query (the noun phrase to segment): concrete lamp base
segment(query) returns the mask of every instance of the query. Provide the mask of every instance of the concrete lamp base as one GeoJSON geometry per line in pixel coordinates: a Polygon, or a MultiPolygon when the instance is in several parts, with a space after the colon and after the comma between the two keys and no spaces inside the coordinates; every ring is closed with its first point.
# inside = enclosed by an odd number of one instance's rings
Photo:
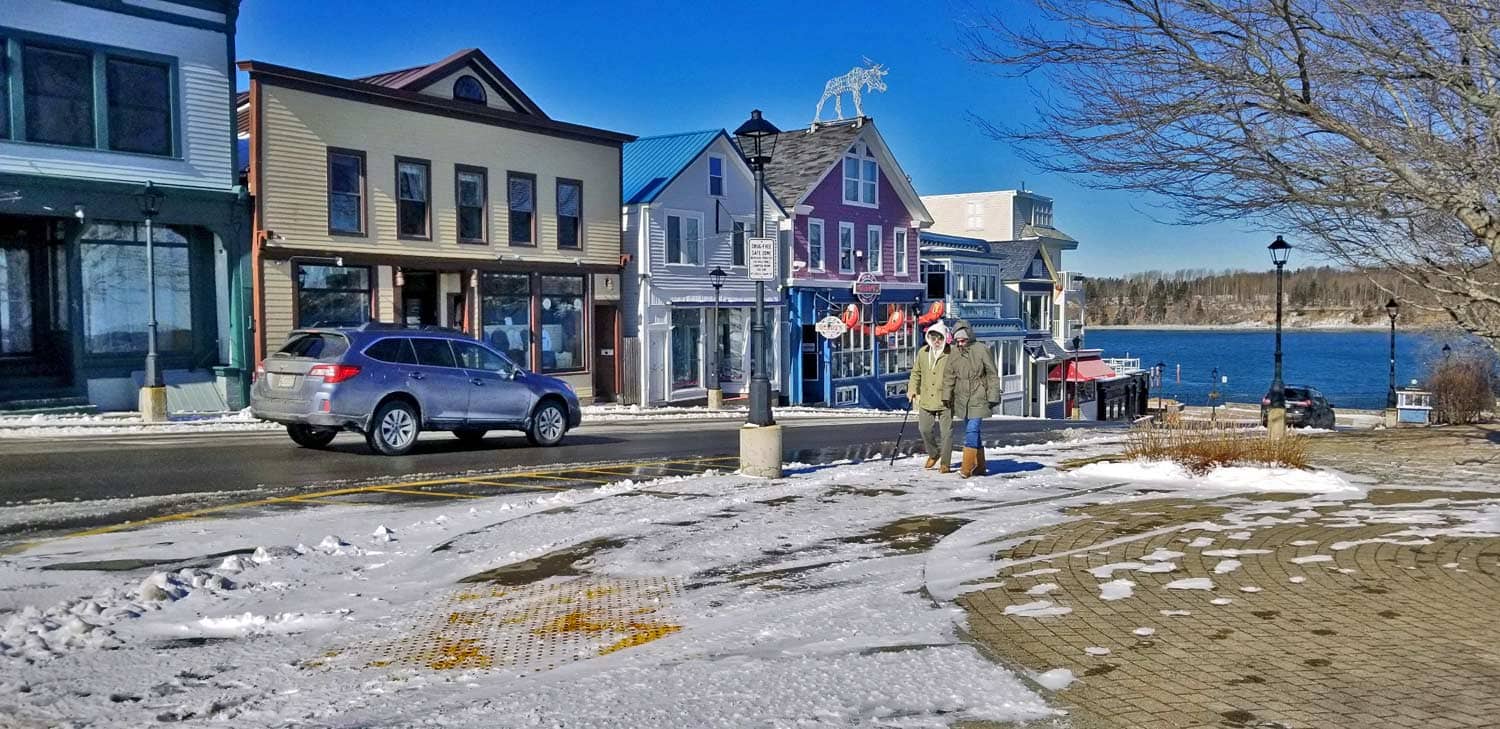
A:
{"type": "Polygon", "coordinates": [[[782,477],[782,427],[778,425],[762,426],[746,425],[740,429],[740,473],[748,476],[773,479],[782,477]]]}
{"type": "Polygon", "coordinates": [[[1286,435],[1286,427],[1285,408],[1272,407],[1267,409],[1267,426],[1269,437],[1274,440],[1278,440],[1282,438],[1286,435]]]}
{"type": "Polygon", "coordinates": [[[144,422],[164,422],[168,419],[167,410],[167,393],[165,387],[142,387],[138,394],[138,409],[144,422]]]}
{"type": "Polygon", "coordinates": [[[723,391],[719,388],[712,388],[707,391],[707,408],[711,411],[717,411],[722,409],[723,403],[723,391]]]}

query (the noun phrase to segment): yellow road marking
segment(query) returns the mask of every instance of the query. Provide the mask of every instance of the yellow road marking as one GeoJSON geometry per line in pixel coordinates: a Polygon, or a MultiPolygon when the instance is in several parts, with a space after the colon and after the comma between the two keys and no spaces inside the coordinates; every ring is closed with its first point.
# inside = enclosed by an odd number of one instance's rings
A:
{"type": "Polygon", "coordinates": [[[436,491],[428,491],[413,489],[405,489],[385,487],[375,487],[370,490],[374,492],[415,495],[423,496],[468,499],[485,498],[478,495],[455,493],[436,491]]]}
{"type": "Polygon", "coordinates": [[[533,489],[549,491],[568,491],[569,489],[539,484],[520,484],[502,483],[495,480],[490,480],[479,478],[465,478],[457,480],[466,483],[504,488],[527,489],[533,489]]]}
{"type": "MultiPolygon", "coordinates": [[[[524,474],[528,477],[535,478],[543,478],[563,481],[573,483],[583,482],[599,484],[603,485],[613,483],[612,481],[593,479],[578,477],[568,477],[558,476],[541,473],[533,473],[531,474],[524,474]]],[[[584,470],[585,469],[567,469],[570,471],[584,470]]],[[[564,471],[557,471],[553,473],[560,473],[564,471]]]]}

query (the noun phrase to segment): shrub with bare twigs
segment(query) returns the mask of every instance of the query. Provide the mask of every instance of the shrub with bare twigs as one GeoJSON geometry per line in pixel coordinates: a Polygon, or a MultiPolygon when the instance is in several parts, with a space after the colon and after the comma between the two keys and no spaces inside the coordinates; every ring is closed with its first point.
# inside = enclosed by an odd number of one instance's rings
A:
{"type": "Polygon", "coordinates": [[[1201,475],[1220,466],[1253,465],[1305,468],[1307,464],[1306,447],[1302,438],[1290,435],[1275,440],[1264,433],[1200,425],[1187,426],[1187,420],[1163,424],[1149,424],[1133,429],[1127,437],[1125,455],[1130,458],[1173,461],[1192,474],[1201,475]]]}
{"type": "Polygon", "coordinates": [[[1494,364],[1483,356],[1475,355],[1454,356],[1438,364],[1428,379],[1428,389],[1432,392],[1433,420],[1438,423],[1449,424],[1468,424],[1482,421],[1496,410],[1497,379],[1494,364]]]}

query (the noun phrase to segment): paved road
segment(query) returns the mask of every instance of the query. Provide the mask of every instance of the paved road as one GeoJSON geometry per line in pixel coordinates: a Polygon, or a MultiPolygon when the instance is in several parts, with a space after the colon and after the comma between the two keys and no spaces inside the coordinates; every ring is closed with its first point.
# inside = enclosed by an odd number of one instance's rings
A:
{"type": "MultiPolygon", "coordinates": [[[[556,448],[531,448],[521,435],[493,435],[480,446],[467,446],[445,433],[427,434],[410,455],[395,458],[370,455],[361,437],[342,434],[327,452],[298,448],[280,432],[263,432],[157,436],[116,436],[0,440],[0,505],[17,506],[37,499],[86,502],[62,517],[18,514],[0,520],[0,535],[140,518],[187,506],[199,507],[256,496],[288,495],[328,488],[330,484],[360,483],[591,463],[613,463],[732,455],[738,452],[738,421],[698,421],[690,422],[649,422],[583,426],[556,448]],[[88,501],[130,499],[114,504],[88,501]]],[[[833,418],[784,422],[787,460],[816,464],[844,458],[860,458],[891,449],[901,422],[893,418],[865,419],[833,418]]],[[[997,420],[986,424],[987,437],[997,443],[1028,442],[1047,438],[1050,431],[1079,424],[1035,420],[997,420]]],[[[902,449],[909,450],[915,436],[915,423],[908,425],[902,449]]]]}

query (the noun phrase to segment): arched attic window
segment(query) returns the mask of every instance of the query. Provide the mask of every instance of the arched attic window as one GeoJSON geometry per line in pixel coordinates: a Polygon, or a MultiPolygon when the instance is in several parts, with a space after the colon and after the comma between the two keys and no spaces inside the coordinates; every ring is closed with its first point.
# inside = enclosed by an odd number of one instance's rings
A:
{"type": "Polygon", "coordinates": [[[486,104],[486,95],[484,87],[478,80],[471,76],[463,76],[456,80],[453,87],[453,95],[454,99],[480,104],[486,104]]]}

